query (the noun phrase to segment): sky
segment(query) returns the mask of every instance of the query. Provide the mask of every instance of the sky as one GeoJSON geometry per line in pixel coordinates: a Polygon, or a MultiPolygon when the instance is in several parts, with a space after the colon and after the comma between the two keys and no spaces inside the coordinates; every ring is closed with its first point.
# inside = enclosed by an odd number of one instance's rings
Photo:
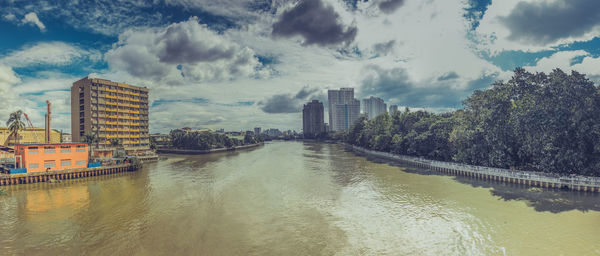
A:
{"type": "Polygon", "coordinates": [[[327,90],[353,86],[357,99],[375,96],[385,99],[385,103],[440,113],[462,108],[461,102],[474,91],[489,88],[493,82],[510,79],[513,70],[520,66],[531,72],[549,72],[556,68],[581,72],[597,84],[600,80],[600,1],[594,0],[258,0],[152,0],[68,0],[44,1],[0,0],[0,125],[4,125],[10,112],[20,109],[29,115],[35,127],[44,127],[45,100],[52,101],[53,128],[70,132],[70,88],[73,82],[87,76],[107,79],[150,88],[150,133],[165,132],[184,126],[239,131],[255,127],[302,130],[302,104],[317,99],[326,102],[327,90]]]}

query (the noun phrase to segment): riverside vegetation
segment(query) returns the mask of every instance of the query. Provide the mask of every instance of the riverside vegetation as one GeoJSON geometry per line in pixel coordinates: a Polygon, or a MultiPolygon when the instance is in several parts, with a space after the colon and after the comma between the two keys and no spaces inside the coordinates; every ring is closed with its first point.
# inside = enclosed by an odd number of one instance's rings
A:
{"type": "Polygon", "coordinates": [[[255,144],[263,141],[263,138],[259,136],[245,135],[243,140],[235,138],[231,138],[224,134],[209,132],[187,132],[179,130],[174,130],[170,132],[171,146],[177,149],[202,150],[221,148],[228,148],[245,145],[255,144]]]}
{"type": "Polygon", "coordinates": [[[452,161],[475,165],[554,173],[561,175],[577,174],[581,175],[600,176],[600,92],[596,86],[582,74],[575,72],[568,74],[558,69],[548,74],[542,73],[530,73],[521,68],[517,68],[509,82],[498,81],[486,90],[477,90],[463,102],[464,108],[450,113],[436,114],[425,111],[398,111],[390,114],[384,113],[370,120],[362,115],[347,133],[333,134],[338,139],[343,140],[350,144],[381,151],[445,161],[452,161]]]}

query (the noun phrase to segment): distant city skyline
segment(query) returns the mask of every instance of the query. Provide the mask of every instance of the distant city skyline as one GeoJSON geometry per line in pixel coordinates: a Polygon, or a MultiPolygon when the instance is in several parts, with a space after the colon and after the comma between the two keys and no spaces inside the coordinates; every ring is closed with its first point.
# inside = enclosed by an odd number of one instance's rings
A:
{"type": "MultiPolygon", "coordinates": [[[[600,21],[586,20],[582,14],[597,9],[594,1],[449,0],[419,1],[350,1],[346,0],[216,1],[111,1],[96,5],[88,1],[44,1],[40,2],[0,0],[0,28],[3,38],[0,42],[0,124],[4,125],[10,113],[18,109],[27,113],[35,127],[44,127],[45,99],[53,103],[53,128],[70,133],[71,115],[69,89],[72,83],[87,76],[148,87],[151,92],[148,105],[150,133],[163,132],[183,126],[233,130],[251,130],[255,127],[301,130],[302,105],[314,99],[326,103],[328,89],[355,87],[355,98],[379,97],[388,104],[437,112],[453,111],[462,107],[461,102],[475,90],[488,88],[496,80],[508,80],[514,68],[521,66],[527,70],[548,72],[555,68],[580,71],[597,84],[600,79],[600,21]],[[556,17],[560,17],[561,26],[555,26],[556,17]]],[[[325,104],[325,119],[328,124],[328,105],[325,104]]]]}

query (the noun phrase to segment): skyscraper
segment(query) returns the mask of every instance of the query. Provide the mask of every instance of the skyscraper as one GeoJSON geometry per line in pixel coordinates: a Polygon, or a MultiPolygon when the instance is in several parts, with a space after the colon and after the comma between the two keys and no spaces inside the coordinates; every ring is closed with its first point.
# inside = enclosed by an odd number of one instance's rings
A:
{"type": "Polygon", "coordinates": [[[398,111],[398,105],[390,105],[389,109],[389,113],[392,114],[397,111],[398,111]]]}
{"type": "Polygon", "coordinates": [[[375,118],[378,115],[386,112],[387,111],[387,107],[383,100],[383,99],[376,97],[371,96],[370,98],[365,99],[364,98],[362,103],[363,113],[367,114],[368,118],[371,119],[375,118]]]}
{"type": "Polygon", "coordinates": [[[329,90],[328,93],[329,119],[330,130],[333,131],[347,130],[358,118],[360,114],[360,102],[354,98],[354,88],[342,88],[339,90],[329,90]]]}
{"type": "Polygon", "coordinates": [[[303,131],[305,138],[314,138],[320,134],[325,132],[324,115],[324,108],[323,103],[316,100],[312,100],[314,101],[308,103],[304,105],[303,110],[303,131]]]}
{"type": "Polygon", "coordinates": [[[94,134],[98,137],[97,149],[93,151],[100,156],[108,156],[112,155],[111,139],[118,139],[129,155],[149,150],[148,111],[148,95],[149,91],[147,88],[95,78],[91,79],[87,77],[73,83],[71,90],[71,117],[72,141],[81,143],[84,135],[94,134]]]}

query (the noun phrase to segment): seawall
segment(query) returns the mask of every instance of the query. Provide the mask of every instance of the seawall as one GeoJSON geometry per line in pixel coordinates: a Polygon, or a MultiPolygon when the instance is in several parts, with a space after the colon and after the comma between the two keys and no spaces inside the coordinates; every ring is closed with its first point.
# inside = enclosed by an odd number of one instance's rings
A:
{"type": "Polygon", "coordinates": [[[45,172],[37,172],[21,174],[4,174],[0,175],[0,186],[35,183],[42,182],[66,180],[112,174],[132,171],[136,171],[132,164],[121,164],[112,166],[76,169],[45,172]]]}
{"type": "Polygon", "coordinates": [[[264,144],[265,143],[257,143],[255,144],[254,144],[239,146],[228,148],[222,148],[203,150],[197,150],[177,149],[167,148],[157,149],[157,153],[179,154],[203,154],[216,153],[241,150],[257,147],[264,144]]]}
{"type": "Polygon", "coordinates": [[[355,152],[390,160],[409,166],[428,169],[451,175],[460,176],[492,181],[496,181],[550,189],[565,189],[575,191],[591,192],[600,193],[600,178],[596,177],[580,176],[553,176],[549,174],[531,172],[469,165],[465,164],[447,162],[432,160],[416,157],[395,154],[371,150],[364,148],[347,144],[343,144],[355,152]]]}

